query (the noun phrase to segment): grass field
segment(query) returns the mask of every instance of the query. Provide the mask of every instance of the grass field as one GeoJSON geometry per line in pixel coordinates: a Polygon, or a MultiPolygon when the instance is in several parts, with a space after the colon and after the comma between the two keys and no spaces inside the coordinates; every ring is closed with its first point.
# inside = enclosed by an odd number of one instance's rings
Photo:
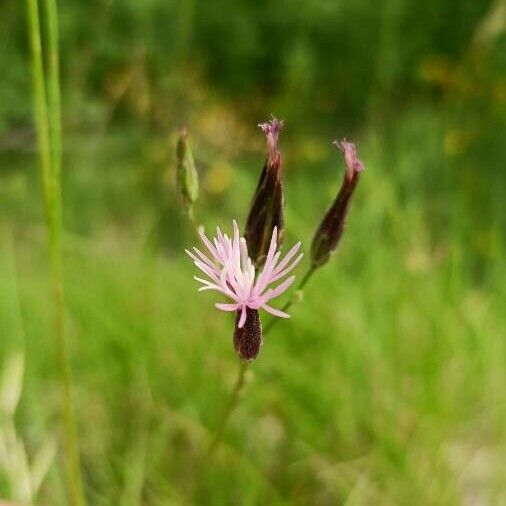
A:
{"type": "MultiPolygon", "coordinates": [[[[506,505],[506,249],[505,106],[503,1],[415,0],[308,2],[296,10],[286,2],[250,2],[246,0],[118,2],[26,0],[25,11],[13,0],[0,5],[0,122],[0,504],[53,506],[278,505],[506,505]],[[344,168],[341,156],[329,142],[336,137],[356,141],[364,166],[342,242],[332,261],[314,273],[287,320],[278,322],[267,335],[259,358],[246,369],[245,384],[226,424],[222,424],[240,369],[232,341],[234,316],[214,310],[217,293],[198,293],[195,268],[183,250],[197,243],[194,224],[230,231],[233,218],[243,228],[265,155],[264,136],[255,126],[273,111],[287,121],[281,137],[286,204],[286,250],[299,239],[306,257],[296,271],[299,280],[307,273],[312,235],[339,188],[344,168]],[[176,187],[176,135],[183,122],[188,129],[199,175],[200,195],[195,207],[195,224],[185,216],[176,187]],[[72,445],[74,425],[79,438],[80,468],[72,445]]],[[[272,304],[279,308],[293,296],[293,290],[272,304]]]]}
{"type": "MultiPolygon", "coordinates": [[[[468,242],[466,214],[459,211],[464,192],[458,186],[443,203],[431,188],[440,171],[432,170],[418,181],[408,169],[431,158],[445,164],[441,140],[433,133],[421,135],[416,151],[402,144],[393,152],[372,134],[359,143],[366,167],[342,245],[332,262],[315,273],[290,321],[280,322],[267,338],[260,357],[249,370],[244,394],[217,453],[210,457],[206,451],[227,401],[239,366],[232,345],[233,322],[229,315],[213,310],[214,295],[196,293],[192,263],[183,255],[183,247],[197,242],[169,184],[173,172],[150,170],[150,157],[127,164],[98,158],[93,139],[68,144],[64,184],[66,227],[64,242],[67,334],[72,344],[76,405],[86,493],[90,504],[500,504],[506,499],[503,466],[505,443],[504,421],[506,269],[502,229],[489,224],[485,262],[468,242]],[[143,184],[143,171],[161,178],[158,186],[143,184]]],[[[45,236],[32,155],[13,156],[20,168],[5,178],[2,201],[9,202],[1,232],[0,321],[4,370],[11,354],[20,353],[26,361],[20,403],[13,422],[31,460],[41,447],[50,467],[39,496],[40,504],[64,504],[63,455],[50,449],[60,437],[59,402],[45,236]]],[[[340,157],[329,145],[295,140],[292,156],[286,146],[287,244],[301,238],[306,253],[317,221],[338,189],[342,168],[340,157]],[[325,153],[316,163],[302,156],[306,142],[309,152],[325,153]]],[[[263,157],[261,146],[248,158],[227,162],[234,169],[210,166],[205,171],[204,194],[196,212],[208,230],[218,224],[230,229],[232,217],[243,222],[263,157]],[[211,192],[214,171],[231,172],[226,187],[211,192]]],[[[19,449],[1,453],[0,495],[21,499],[27,471],[13,460],[19,449]]],[[[11,371],[4,381],[4,396],[8,396],[16,377],[11,371]]],[[[5,428],[12,417],[2,417],[5,428]]],[[[308,262],[297,269],[301,276],[308,262]]]]}

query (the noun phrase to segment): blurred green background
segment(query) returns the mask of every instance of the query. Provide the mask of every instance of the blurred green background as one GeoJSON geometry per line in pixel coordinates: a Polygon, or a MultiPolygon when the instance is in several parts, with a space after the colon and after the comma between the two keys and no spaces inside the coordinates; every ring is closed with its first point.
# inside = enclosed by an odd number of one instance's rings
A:
{"type": "MultiPolygon", "coordinates": [[[[277,0],[77,0],[60,2],[64,152],[63,165],[66,322],[72,345],[75,390],[86,492],[90,505],[268,504],[325,505],[472,505],[505,504],[506,406],[506,3],[502,0],[277,0]],[[306,254],[316,225],[338,189],[343,169],[341,158],[329,141],[346,136],[356,141],[366,166],[339,252],[327,266],[316,273],[289,321],[279,322],[250,371],[244,395],[216,455],[206,453],[238,371],[232,343],[233,319],[213,308],[216,296],[197,293],[193,266],[182,250],[196,241],[175,191],[175,141],[179,125],[187,124],[202,186],[196,217],[209,231],[217,225],[229,230],[233,217],[243,224],[265,156],[263,135],[255,126],[273,113],[286,121],[281,137],[287,205],[287,244],[301,239],[306,254]]],[[[65,504],[63,456],[55,444],[62,439],[43,206],[37,163],[25,5],[19,0],[1,0],[0,17],[0,498],[50,505],[65,504]]]]}

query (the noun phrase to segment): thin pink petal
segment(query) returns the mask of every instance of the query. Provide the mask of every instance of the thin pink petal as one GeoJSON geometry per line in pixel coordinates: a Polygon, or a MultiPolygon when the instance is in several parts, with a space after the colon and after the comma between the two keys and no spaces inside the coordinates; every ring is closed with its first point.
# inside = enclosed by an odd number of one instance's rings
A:
{"type": "Polygon", "coordinates": [[[281,262],[277,265],[273,271],[273,275],[277,275],[290,261],[295,255],[300,248],[301,244],[300,240],[299,242],[294,245],[285,256],[281,262]]]}
{"type": "Polygon", "coordinates": [[[244,325],[246,321],[247,313],[246,306],[243,306],[242,309],[240,318],[238,324],[238,328],[242,328],[244,325]]]}
{"type": "Polygon", "coordinates": [[[209,276],[212,280],[218,283],[219,281],[219,271],[213,269],[206,264],[199,260],[197,260],[196,262],[195,260],[195,265],[203,272],[209,276]]]}
{"type": "MultiPolygon", "coordinates": [[[[266,259],[264,265],[263,269],[259,276],[255,285],[254,293],[257,294],[261,293],[268,283],[268,278],[273,267],[273,258],[275,254],[277,243],[276,245],[277,237],[277,227],[274,227],[272,235],[271,241],[266,259]]],[[[278,251],[278,259],[280,253],[278,251]]]]}
{"type": "Polygon", "coordinates": [[[215,259],[217,261],[219,261],[218,253],[216,249],[212,244],[203,231],[199,231],[199,234],[202,241],[208,249],[211,254],[215,259]]]}
{"type": "Polygon", "coordinates": [[[201,238],[211,256],[207,255],[197,248],[193,248],[193,252],[185,250],[195,264],[209,279],[194,277],[201,285],[199,291],[212,290],[217,291],[232,299],[232,303],[215,303],[216,308],[228,312],[241,310],[237,323],[238,327],[242,328],[247,320],[247,308],[256,309],[262,308],[275,316],[289,318],[288,314],[267,304],[268,301],[284,293],[292,284],[295,278],[291,276],[283,281],[281,280],[298,265],[302,258],[302,254],[296,255],[300,248],[300,242],[293,246],[285,256],[281,259],[281,252],[277,250],[278,229],[274,228],[263,268],[261,272],[256,276],[255,269],[249,256],[245,240],[240,236],[238,224],[234,219],[232,236],[223,233],[218,227],[217,234],[213,241],[209,240],[201,230],[201,238]],[[266,289],[277,281],[282,281],[277,287],[266,289]]]}
{"type": "MultiPolygon", "coordinates": [[[[224,241],[224,238],[223,233],[222,233],[220,228],[218,226],[217,228],[217,240],[221,243],[225,242],[224,241]]],[[[216,239],[215,240],[216,242],[216,239]]]]}
{"type": "Polygon", "coordinates": [[[274,289],[270,289],[261,296],[261,299],[266,302],[271,299],[277,297],[286,291],[293,283],[295,279],[295,276],[291,276],[282,283],[275,288],[274,289]]]}
{"type": "Polygon", "coordinates": [[[195,247],[193,247],[193,249],[198,256],[199,256],[201,260],[212,268],[217,270],[218,268],[215,263],[211,260],[197,248],[195,247]]]}
{"type": "Polygon", "coordinates": [[[289,314],[282,311],[274,308],[266,304],[264,304],[260,307],[263,309],[267,312],[275,316],[283,318],[288,318],[292,317],[289,314]]]}
{"type": "Polygon", "coordinates": [[[276,251],[277,243],[277,239],[278,231],[277,227],[274,227],[271,240],[270,245],[266,259],[265,264],[266,265],[267,265],[272,261],[272,257],[273,257],[276,251]]]}
{"type": "Polygon", "coordinates": [[[234,239],[235,237],[239,238],[240,236],[239,228],[237,223],[235,219],[233,221],[233,225],[234,239]]]}
{"type": "Polygon", "coordinates": [[[274,275],[270,278],[269,283],[272,283],[280,279],[285,276],[290,272],[299,264],[303,257],[303,253],[301,253],[293,262],[292,264],[282,271],[274,275]]]}
{"type": "Polygon", "coordinates": [[[227,272],[225,268],[220,275],[219,284],[223,292],[235,301],[239,301],[239,299],[236,288],[234,282],[231,278],[227,278],[227,272]]]}
{"type": "Polygon", "coordinates": [[[240,241],[240,235],[238,226],[236,221],[234,219],[233,222],[233,229],[234,233],[233,238],[233,252],[234,260],[236,264],[238,270],[241,270],[241,266],[240,241]]]}
{"type": "Polygon", "coordinates": [[[216,303],[215,306],[218,309],[229,312],[236,311],[238,308],[238,304],[217,303],[216,303]]]}
{"type": "Polygon", "coordinates": [[[204,285],[203,287],[199,288],[199,292],[200,291],[205,288],[206,289],[215,289],[221,291],[223,290],[220,286],[210,282],[210,281],[194,276],[194,279],[204,285]]]}
{"type": "Polygon", "coordinates": [[[190,258],[195,262],[198,262],[199,260],[192,252],[187,249],[185,249],[185,251],[190,258]]]}
{"type": "Polygon", "coordinates": [[[258,295],[264,291],[267,286],[271,283],[272,272],[279,258],[281,253],[278,251],[270,261],[265,263],[263,270],[258,279],[255,285],[254,291],[255,295],[258,295]]]}
{"type": "Polygon", "coordinates": [[[217,291],[229,297],[233,300],[236,300],[235,294],[227,287],[225,287],[211,283],[196,277],[193,278],[200,282],[204,285],[197,290],[200,291],[206,291],[210,290],[217,291]]]}

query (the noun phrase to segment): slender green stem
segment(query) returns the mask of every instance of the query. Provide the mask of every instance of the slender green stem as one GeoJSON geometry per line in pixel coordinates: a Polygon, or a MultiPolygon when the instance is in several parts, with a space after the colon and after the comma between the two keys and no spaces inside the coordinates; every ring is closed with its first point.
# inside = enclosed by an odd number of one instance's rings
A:
{"type": "Polygon", "coordinates": [[[62,217],[61,192],[61,124],[58,52],[58,18],[56,0],[45,0],[45,19],[47,23],[46,31],[48,38],[48,76],[49,96],[47,92],[44,72],[38,4],[37,0],[27,0],[33,79],[35,119],[37,131],[38,146],[47,219],[49,251],[54,308],[54,325],[58,362],[62,387],[63,414],[66,439],[66,448],[70,503],[74,506],[83,506],[84,499],[79,459],[78,440],[73,403],[69,347],[64,328],[64,314],[63,267],[61,241],[62,217]]]}
{"type": "Polygon", "coordinates": [[[199,225],[195,215],[193,204],[190,204],[186,206],[186,213],[189,220],[198,238],[199,234],[199,229],[200,225],[199,225]]]}
{"type": "Polygon", "coordinates": [[[61,104],[60,81],[59,46],[58,13],[58,9],[56,0],[44,0],[45,17],[47,25],[47,34],[48,42],[47,51],[48,73],[48,101],[49,123],[51,147],[51,157],[55,180],[60,182],[61,176],[61,163],[62,151],[61,128],[61,104]]]}
{"type": "Polygon", "coordinates": [[[50,206],[49,201],[51,181],[51,169],[50,146],[46,93],[43,68],[38,5],[37,0],[27,0],[30,44],[32,56],[32,74],[33,84],[35,121],[37,130],[37,139],[39,156],[42,176],[43,189],[47,213],[50,206]]]}
{"type": "Polygon", "coordinates": [[[245,382],[245,376],[249,363],[245,361],[241,361],[239,367],[237,378],[233,389],[230,396],[229,401],[223,414],[214,437],[209,447],[209,455],[213,454],[221,441],[225,430],[228,424],[230,417],[238,403],[241,397],[241,395],[245,382]]]}

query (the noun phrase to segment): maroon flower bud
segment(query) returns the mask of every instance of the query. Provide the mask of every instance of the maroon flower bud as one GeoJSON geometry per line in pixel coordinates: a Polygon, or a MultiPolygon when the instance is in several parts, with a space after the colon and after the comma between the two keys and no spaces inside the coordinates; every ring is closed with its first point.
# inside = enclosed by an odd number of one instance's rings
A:
{"type": "Polygon", "coordinates": [[[343,233],[351,198],[359,180],[360,174],[365,168],[357,156],[355,144],[343,140],[333,142],[343,152],[346,168],[346,170],[340,190],[334,202],[325,215],[313,238],[311,249],[311,260],[313,268],[322,267],[329,259],[331,254],[337,247],[343,233]]]}
{"type": "Polygon", "coordinates": [[[247,308],[246,320],[243,326],[239,328],[239,323],[241,316],[241,311],[237,311],[234,338],[234,343],[235,349],[240,359],[248,361],[253,360],[257,357],[262,346],[262,327],[258,310],[249,308],[247,308]]]}
{"type": "Polygon", "coordinates": [[[279,133],[284,123],[274,117],[270,121],[258,125],[266,135],[267,143],[267,155],[266,159],[246,223],[244,236],[246,240],[251,259],[257,267],[261,266],[265,259],[274,228],[277,227],[278,233],[278,245],[282,242],[284,234],[284,197],[281,173],[281,156],[278,145],[279,133]]]}

